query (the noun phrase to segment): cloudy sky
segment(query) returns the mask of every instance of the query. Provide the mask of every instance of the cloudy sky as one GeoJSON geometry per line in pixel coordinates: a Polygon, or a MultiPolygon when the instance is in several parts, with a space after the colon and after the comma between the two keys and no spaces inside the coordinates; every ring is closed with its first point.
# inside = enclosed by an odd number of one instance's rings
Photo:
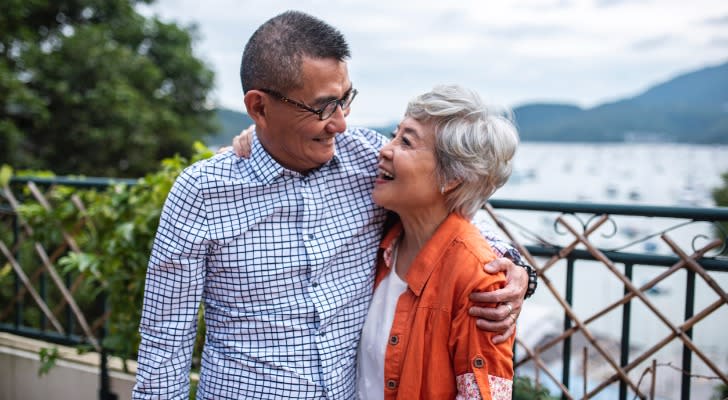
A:
{"type": "Polygon", "coordinates": [[[244,110],[238,72],[243,47],[255,29],[269,18],[289,9],[297,9],[320,17],[342,31],[349,41],[352,51],[349,67],[350,76],[359,93],[349,120],[353,124],[379,125],[399,120],[408,98],[428,90],[437,83],[458,83],[475,89],[489,102],[511,107],[533,101],[566,102],[586,107],[638,93],[653,85],[685,72],[728,61],[728,0],[521,0],[505,1],[483,0],[385,0],[264,0],[246,1],[224,0],[158,0],[154,5],[139,7],[143,13],[185,25],[196,24],[198,38],[194,50],[216,73],[216,89],[213,97],[217,104],[236,110],[244,110]]]}

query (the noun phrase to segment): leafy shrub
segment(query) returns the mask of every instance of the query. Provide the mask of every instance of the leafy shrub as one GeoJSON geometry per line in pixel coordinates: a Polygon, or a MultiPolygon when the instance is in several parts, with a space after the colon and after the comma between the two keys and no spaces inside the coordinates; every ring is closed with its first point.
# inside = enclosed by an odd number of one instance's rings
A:
{"type": "MultiPolygon", "coordinates": [[[[99,309],[98,298],[104,299],[107,306],[106,330],[102,345],[113,354],[126,359],[135,358],[140,338],[138,330],[142,306],[144,283],[148,259],[164,201],[175,179],[182,170],[192,162],[212,156],[213,152],[200,143],[194,143],[195,154],[191,160],[178,156],[162,160],[159,170],[139,179],[135,185],[113,184],[104,190],[88,189],[66,186],[53,186],[44,194],[52,206],[50,212],[36,202],[25,199],[19,209],[19,216],[33,229],[33,233],[23,244],[38,242],[46,249],[55,249],[63,243],[62,231],[71,233],[82,252],[69,251],[56,262],[64,276],[82,276],[80,287],[75,292],[74,297],[88,318],[103,315],[104,309],[99,309]],[[80,211],[71,199],[76,195],[84,206],[84,210],[80,211]]],[[[25,321],[33,325],[38,321],[25,321]]],[[[7,176],[7,168],[2,173],[7,176]]],[[[198,348],[203,341],[198,340],[198,348]]]]}
{"type": "Polygon", "coordinates": [[[531,382],[530,378],[523,376],[518,376],[514,378],[513,389],[513,400],[556,400],[557,398],[550,395],[549,391],[545,387],[536,386],[531,382]]]}

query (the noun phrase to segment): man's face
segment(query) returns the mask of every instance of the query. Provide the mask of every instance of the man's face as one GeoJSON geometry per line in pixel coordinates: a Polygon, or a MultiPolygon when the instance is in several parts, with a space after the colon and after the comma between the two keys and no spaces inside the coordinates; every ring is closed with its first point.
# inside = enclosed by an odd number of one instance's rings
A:
{"type": "MultiPolygon", "coordinates": [[[[268,152],[284,167],[302,173],[317,168],[330,160],[334,156],[336,136],[346,129],[345,114],[339,106],[330,118],[321,121],[317,115],[294,105],[272,97],[267,117],[268,127],[265,132],[260,132],[260,138],[268,152]]],[[[334,59],[319,59],[303,58],[302,63],[303,87],[281,95],[314,109],[320,109],[329,101],[343,98],[352,89],[348,74],[347,64],[334,59]]]]}

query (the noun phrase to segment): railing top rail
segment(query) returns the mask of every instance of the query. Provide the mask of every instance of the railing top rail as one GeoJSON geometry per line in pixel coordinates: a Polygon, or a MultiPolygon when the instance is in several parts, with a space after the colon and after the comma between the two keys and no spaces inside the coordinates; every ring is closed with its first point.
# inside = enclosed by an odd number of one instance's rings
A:
{"type": "Polygon", "coordinates": [[[90,188],[104,188],[110,185],[121,183],[129,185],[133,185],[137,184],[137,179],[118,178],[98,177],[74,177],[68,176],[46,177],[41,177],[21,176],[21,177],[12,177],[10,183],[18,183],[22,184],[32,182],[36,184],[45,186],[54,185],[63,185],[90,188]]]}
{"type": "MultiPolygon", "coordinates": [[[[728,221],[728,207],[686,207],[664,206],[651,206],[628,204],[595,203],[575,202],[518,200],[506,199],[492,199],[488,202],[496,209],[505,209],[539,211],[549,211],[567,213],[584,213],[658,217],[691,219],[698,221],[728,221]]],[[[47,177],[29,177],[11,177],[11,183],[26,183],[31,182],[41,185],[65,185],[69,186],[103,188],[113,184],[122,183],[129,185],[137,185],[137,179],[94,177],[71,177],[67,176],[47,177]]]]}
{"type": "Polygon", "coordinates": [[[506,199],[492,199],[488,202],[496,209],[505,209],[539,211],[549,211],[567,213],[582,213],[620,215],[658,217],[691,219],[698,221],[728,221],[728,207],[685,207],[663,206],[651,206],[627,204],[619,204],[572,202],[542,201],[514,200],[506,199]]]}

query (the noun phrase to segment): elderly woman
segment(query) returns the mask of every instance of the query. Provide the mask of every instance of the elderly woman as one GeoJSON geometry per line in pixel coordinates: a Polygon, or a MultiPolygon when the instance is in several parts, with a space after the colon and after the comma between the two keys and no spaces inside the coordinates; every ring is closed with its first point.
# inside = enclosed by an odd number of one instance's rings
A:
{"type": "Polygon", "coordinates": [[[411,101],[392,141],[380,150],[379,173],[372,196],[377,204],[396,213],[399,220],[385,234],[380,246],[374,295],[363,330],[358,359],[358,392],[361,399],[478,399],[483,398],[510,399],[513,373],[512,356],[513,338],[496,346],[491,339],[493,334],[479,330],[467,312],[471,304],[467,296],[474,291],[490,291],[503,287],[506,281],[502,273],[490,276],[481,267],[496,256],[470,219],[494,191],[505,183],[511,172],[511,163],[518,141],[517,131],[509,120],[489,110],[476,93],[458,86],[439,86],[411,101]]]}

